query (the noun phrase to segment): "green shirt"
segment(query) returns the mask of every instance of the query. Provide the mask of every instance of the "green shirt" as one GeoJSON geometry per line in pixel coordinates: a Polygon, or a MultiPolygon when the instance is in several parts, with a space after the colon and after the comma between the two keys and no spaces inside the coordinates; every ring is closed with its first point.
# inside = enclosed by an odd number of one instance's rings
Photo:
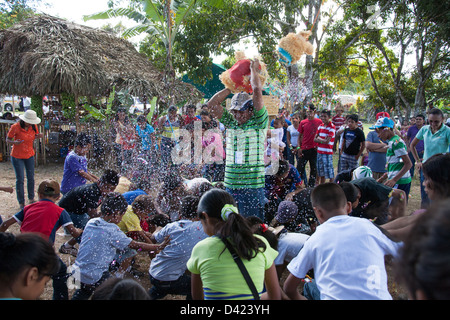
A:
{"type": "Polygon", "coordinates": [[[423,163],[434,154],[444,153],[448,152],[450,144],[450,128],[443,124],[439,130],[433,134],[429,125],[423,126],[419,131],[415,137],[419,140],[424,140],[424,150],[423,163]]]}
{"type": "Polygon", "coordinates": [[[225,187],[233,189],[252,188],[264,188],[265,182],[264,149],[269,120],[267,109],[264,107],[260,110],[255,112],[253,116],[248,121],[241,125],[237,123],[232,114],[225,109],[222,117],[220,120],[227,129],[226,140],[226,163],[224,183],[225,187]]]}
{"type": "MultiPolygon", "coordinates": [[[[386,154],[386,158],[388,179],[394,178],[402,169],[404,165],[403,161],[401,157],[405,155],[408,155],[407,148],[403,140],[399,136],[395,135],[388,141],[388,148],[386,154]]],[[[406,170],[408,171],[397,181],[397,184],[406,184],[411,182],[410,170],[406,170]]]]}
{"type": "MultiPolygon", "coordinates": [[[[192,251],[191,256],[187,263],[187,267],[189,271],[195,274],[200,274],[203,286],[205,300],[244,300],[253,299],[252,293],[236,263],[220,238],[216,236],[212,236],[198,242],[194,247],[192,251]]],[[[250,260],[242,259],[243,262],[257,290],[261,294],[264,289],[264,283],[265,271],[270,268],[273,264],[278,252],[272,248],[270,246],[266,239],[258,235],[254,235],[265,244],[266,249],[260,248],[258,254],[250,260]]]]}

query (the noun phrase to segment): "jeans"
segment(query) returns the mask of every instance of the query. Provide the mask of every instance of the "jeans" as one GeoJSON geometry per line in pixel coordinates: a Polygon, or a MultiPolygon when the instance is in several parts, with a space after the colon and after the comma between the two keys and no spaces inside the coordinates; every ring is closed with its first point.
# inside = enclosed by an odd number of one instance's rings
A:
{"type": "Polygon", "coordinates": [[[230,193],[233,197],[238,205],[238,209],[240,214],[245,217],[256,216],[264,221],[264,213],[265,199],[264,188],[253,188],[234,189],[226,188],[226,191],[230,193]]]}
{"type": "Polygon", "coordinates": [[[69,276],[67,273],[67,267],[63,261],[59,258],[60,266],[60,267],[57,273],[52,276],[53,286],[53,300],[68,300],[69,295],[68,292],[67,281],[69,276]]]}
{"type": "Polygon", "coordinates": [[[302,150],[302,155],[303,155],[300,159],[300,165],[299,169],[300,177],[304,175],[306,171],[306,166],[307,162],[309,162],[310,168],[310,174],[308,184],[308,186],[313,187],[315,186],[317,171],[317,148],[313,148],[311,149],[302,150]]]}
{"type": "Polygon", "coordinates": [[[424,177],[422,169],[420,171],[420,180],[421,198],[421,207],[422,209],[426,209],[430,204],[430,200],[427,193],[425,191],[424,184],[423,186],[424,178],[424,177]]]}
{"type": "Polygon", "coordinates": [[[16,177],[16,194],[19,204],[23,205],[25,204],[24,193],[24,171],[26,172],[27,180],[27,185],[28,199],[33,200],[35,196],[34,166],[34,156],[27,159],[19,159],[11,156],[11,161],[14,168],[15,173],[16,177]]]}
{"type": "Polygon", "coordinates": [[[162,299],[168,294],[182,295],[186,295],[186,300],[192,300],[191,289],[191,276],[187,274],[183,274],[181,277],[176,280],[170,281],[160,281],[154,278],[150,274],[150,279],[152,286],[149,291],[149,294],[152,300],[158,299],[162,299]]]}
{"type": "Polygon", "coordinates": [[[313,280],[310,282],[305,283],[304,287],[303,288],[303,295],[309,300],[320,300],[320,293],[317,287],[315,280],[313,280]]]}
{"type": "Polygon", "coordinates": [[[88,300],[97,288],[101,284],[110,277],[110,273],[108,272],[104,272],[100,280],[96,283],[91,285],[82,283],[81,284],[80,288],[75,291],[72,297],[72,300],[88,300]]]}

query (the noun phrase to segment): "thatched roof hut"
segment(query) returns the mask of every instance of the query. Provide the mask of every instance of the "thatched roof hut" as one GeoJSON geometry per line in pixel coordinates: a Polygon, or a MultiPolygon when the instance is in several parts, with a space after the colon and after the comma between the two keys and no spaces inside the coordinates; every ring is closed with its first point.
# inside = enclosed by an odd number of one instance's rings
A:
{"type": "MultiPolygon", "coordinates": [[[[45,15],[40,15],[32,17],[5,30],[0,30],[0,93],[32,96],[33,95],[53,95],[63,93],[68,93],[77,96],[107,96],[114,85],[117,90],[128,89],[130,94],[137,96],[158,96],[169,100],[163,79],[163,74],[156,69],[145,56],[141,55],[130,42],[115,36],[105,31],[80,25],[61,19],[45,15]]],[[[174,102],[184,101],[197,102],[203,96],[196,88],[177,79],[173,87],[174,102]]]]}

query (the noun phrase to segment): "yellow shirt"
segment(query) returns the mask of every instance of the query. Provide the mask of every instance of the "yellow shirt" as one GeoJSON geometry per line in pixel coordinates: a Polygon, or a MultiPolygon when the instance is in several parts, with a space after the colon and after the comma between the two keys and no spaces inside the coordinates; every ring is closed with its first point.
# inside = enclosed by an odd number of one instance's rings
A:
{"type": "Polygon", "coordinates": [[[134,213],[131,205],[129,205],[125,214],[124,214],[120,223],[118,223],[119,228],[125,233],[131,232],[142,231],[142,229],[140,225],[140,220],[138,216],[134,213]]]}

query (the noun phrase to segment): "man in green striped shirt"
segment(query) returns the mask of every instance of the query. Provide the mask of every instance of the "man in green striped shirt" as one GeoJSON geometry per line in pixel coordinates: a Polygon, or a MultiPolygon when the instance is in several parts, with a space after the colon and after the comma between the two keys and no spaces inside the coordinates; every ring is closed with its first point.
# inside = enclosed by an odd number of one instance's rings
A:
{"type": "Polygon", "coordinates": [[[410,190],[411,182],[410,168],[412,167],[412,163],[408,155],[407,148],[405,142],[393,132],[394,125],[394,121],[387,117],[381,120],[381,118],[374,127],[376,130],[380,139],[387,142],[386,158],[387,172],[381,177],[379,182],[386,178],[389,179],[384,182],[385,185],[405,191],[407,199],[408,200],[410,190]]]}
{"type": "Polygon", "coordinates": [[[264,220],[264,191],[265,179],[264,160],[265,140],[269,119],[267,110],[263,104],[262,95],[262,85],[258,75],[260,67],[259,60],[254,60],[251,64],[251,83],[253,92],[252,96],[243,92],[235,94],[232,99],[230,111],[220,105],[232,91],[225,89],[215,94],[207,104],[213,117],[218,118],[226,128],[226,162],[224,183],[227,190],[235,199],[238,205],[240,214],[244,216],[256,216],[264,220]]]}

